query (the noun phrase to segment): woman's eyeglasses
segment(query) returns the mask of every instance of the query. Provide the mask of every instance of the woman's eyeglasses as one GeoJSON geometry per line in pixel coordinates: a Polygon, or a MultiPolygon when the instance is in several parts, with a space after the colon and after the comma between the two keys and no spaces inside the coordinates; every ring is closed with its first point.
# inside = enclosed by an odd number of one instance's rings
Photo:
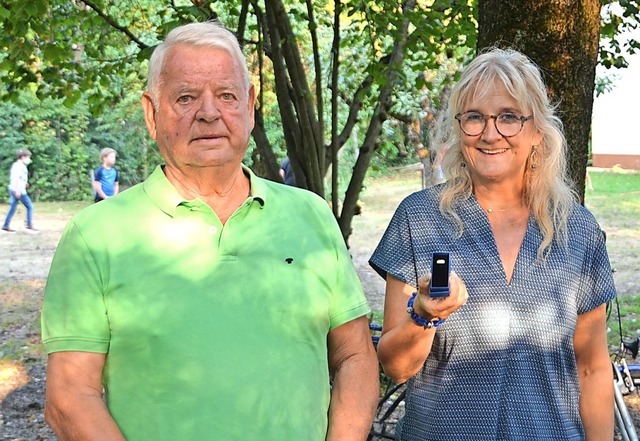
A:
{"type": "Polygon", "coordinates": [[[526,121],[533,119],[533,115],[525,117],[510,112],[506,112],[496,115],[485,115],[479,112],[472,111],[455,114],[455,119],[459,121],[461,130],[468,136],[476,136],[480,135],[485,131],[488,119],[493,119],[495,123],[496,129],[500,135],[506,138],[515,136],[521,131],[526,121]]]}

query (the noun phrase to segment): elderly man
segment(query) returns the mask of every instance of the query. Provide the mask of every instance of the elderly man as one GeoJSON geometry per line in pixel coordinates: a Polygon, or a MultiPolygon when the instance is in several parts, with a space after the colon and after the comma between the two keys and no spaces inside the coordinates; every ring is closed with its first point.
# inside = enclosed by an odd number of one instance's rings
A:
{"type": "Polygon", "coordinates": [[[309,192],[260,179],[241,164],[253,128],[255,92],[235,36],[214,22],[179,26],[155,51],[149,63],[148,89],[142,101],[148,128],[166,162],[143,183],[80,213],[67,227],[54,257],[46,289],[42,315],[44,344],[49,355],[46,418],[61,440],[278,440],[365,440],[378,393],[377,364],[367,325],[368,306],[338,228],[325,202],[309,192]]]}

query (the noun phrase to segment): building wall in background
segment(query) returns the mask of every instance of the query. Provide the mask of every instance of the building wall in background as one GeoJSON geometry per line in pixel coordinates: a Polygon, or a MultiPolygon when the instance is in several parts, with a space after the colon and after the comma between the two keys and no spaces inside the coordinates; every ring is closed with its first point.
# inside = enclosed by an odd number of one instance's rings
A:
{"type": "MultiPolygon", "coordinates": [[[[613,90],[595,98],[594,103],[592,121],[592,152],[593,166],[607,168],[618,165],[626,169],[640,169],[640,54],[634,54],[626,57],[630,67],[623,69],[605,69],[599,66],[597,72],[598,76],[613,75],[617,77],[615,81],[613,90]]],[[[637,32],[636,38],[640,38],[640,32],[637,32]]]]}

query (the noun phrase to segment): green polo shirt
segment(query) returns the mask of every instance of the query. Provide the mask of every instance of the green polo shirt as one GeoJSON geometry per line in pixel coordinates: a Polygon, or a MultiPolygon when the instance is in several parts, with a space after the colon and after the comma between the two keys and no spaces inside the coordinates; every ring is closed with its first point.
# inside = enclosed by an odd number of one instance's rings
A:
{"type": "Polygon", "coordinates": [[[309,192],[257,178],[250,171],[251,195],[223,226],[211,208],[199,200],[184,201],[159,168],[143,183],[81,212],[68,224],[56,252],[46,286],[42,317],[43,339],[47,352],[82,351],[108,353],[103,378],[109,410],[128,441],[247,440],[325,440],[330,392],[327,355],[327,332],[369,312],[362,288],[335,221],[325,201],[309,192]]]}

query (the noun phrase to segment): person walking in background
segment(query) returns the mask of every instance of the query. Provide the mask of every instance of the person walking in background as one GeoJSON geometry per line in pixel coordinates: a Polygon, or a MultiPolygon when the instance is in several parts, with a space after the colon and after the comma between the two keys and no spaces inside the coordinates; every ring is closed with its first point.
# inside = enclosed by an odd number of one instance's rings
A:
{"type": "Polygon", "coordinates": [[[288,157],[283,160],[281,165],[280,172],[280,176],[283,181],[286,185],[295,186],[295,180],[293,172],[289,158],[288,157]]]}
{"type": "Polygon", "coordinates": [[[111,148],[103,148],[100,153],[100,156],[102,163],[93,173],[93,182],[92,182],[95,198],[95,203],[116,195],[119,191],[118,171],[115,167],[117,151],[111,148]]]}
{"type": "Polygon", "coordinates": [[[42,317],[43,340],[48,357],[45,417],[61,440],[194,441],[216,439],[228,441],[364,441],[370,429],[379,392],[378,367],[366,317],[370,310],[338,226],[325,200],[310,192],[262,179],[241,164],[254,126],[255,93],[237,37],[215,22],[179,26],[156,48],[149,62],[148,89],[141,100],[147,126],[165,161],[146,180],[118,196],[86,208],[68,224],[56,250],[45,289],[42,317]]]}
{"type": "Polygon", "coordinates": [[[383,330],[378,345],[378,356],[386,373],[398,382],[408,381],[405,415],[397,430],[396,439],[403,441],[434,440],[446,441],[609,440],[613,438],[613,384],[606,334],[606,305],[616,294],[603,234],[592,214],[577,202],[567,174],[565,140],[560,119],[554,114],[539,68],[523,54],[513,50],[493,49],[476,57],[463,72],[457,85],[452,90],[447,114],[444,168],[447,182],[411,195],[400,204],[369,263],[386,281],[383,330]],[[430,295],[432,255],[438,251],[451,254],[450,296],[442,298],[430,295]]]}
{"type": "Polygon", "coordinates": [[[33,234],[40,232],[33,227],[33,204],[27,192],[28,184],[28,171],[27,167],[31,162],[31,152],[26,149],[19,149],[17,152],[17,159],[13,164],[10,170],[10,182],[8,187],[10,207],[3,224],[2,231],[9,233],[16,232],[10,226],[11,221],[16,211],[18,203],[20,202],[27,208],[26,225],[25,232],[33,234]]]}

